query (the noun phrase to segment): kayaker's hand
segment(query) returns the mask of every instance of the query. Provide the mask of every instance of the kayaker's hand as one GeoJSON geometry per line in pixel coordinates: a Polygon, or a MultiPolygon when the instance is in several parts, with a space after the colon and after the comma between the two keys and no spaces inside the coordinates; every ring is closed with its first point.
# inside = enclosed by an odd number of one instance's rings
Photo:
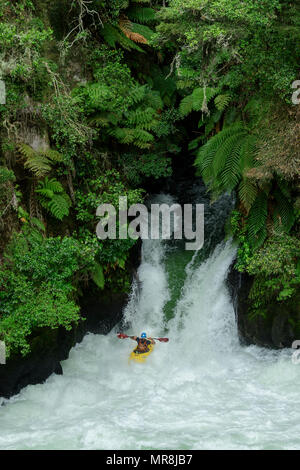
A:
{"type": "Polygon", "coordinates": [[[129,336],[129,338],[135,341],[136,341],[137,337],[138,336],[129,336]]]}

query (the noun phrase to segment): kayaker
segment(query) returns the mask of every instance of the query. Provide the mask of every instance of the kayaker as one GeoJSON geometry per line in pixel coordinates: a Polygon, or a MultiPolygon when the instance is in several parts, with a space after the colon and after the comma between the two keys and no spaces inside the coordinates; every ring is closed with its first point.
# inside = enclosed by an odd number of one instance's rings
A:
{"type": "Polygon", "coordinates": [[[137,342],[137,347],[135,351],[137,354],[142,353],[148,352],[150,344],[155,344],[155,343],[154,339],[150,337],[148,339],[145,332],[142,332],[140,337],[134,336],[129,336],[129,338],[137,342]]]}

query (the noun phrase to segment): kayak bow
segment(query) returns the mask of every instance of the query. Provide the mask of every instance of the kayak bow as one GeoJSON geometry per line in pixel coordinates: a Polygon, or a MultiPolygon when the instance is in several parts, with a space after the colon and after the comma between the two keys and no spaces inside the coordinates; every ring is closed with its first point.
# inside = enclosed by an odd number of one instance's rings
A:
{"type": "Polygon", "coordinates": [[[137,350],[137,348],[134,349],[131,353],[129,357],[129,361],[134,360],[132,361],[139,362],[145,362],[146,358],[151,354],[154,348],[154,346],[152,343],[150,346],[149,344],[149,349],[147,352],[141,353],[136,352],[137,350]]]}

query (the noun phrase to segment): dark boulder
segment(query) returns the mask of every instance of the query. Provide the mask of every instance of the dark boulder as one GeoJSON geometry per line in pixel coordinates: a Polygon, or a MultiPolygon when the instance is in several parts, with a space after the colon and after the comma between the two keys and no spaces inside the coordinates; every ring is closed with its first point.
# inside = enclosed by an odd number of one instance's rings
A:
{"type": "Polygon", "coordinates": [[[269,305],[265,316],[259,315],[254,316],[250,314],[250,310],[251,302],[249,298],[249,294],[252,286],[254,278],[246,273],[239,273],[234,266],[236,261],[234,261],[229,270],[227,280],[227,284],[233,301],[237,323],[239,336],[242,343],[248,344],[254,344],[259,346],[278,349],[278,348],[291,347],[292,343],[297,337],[297,324],[300,320],[300,295],[284,302],[272,301],[269,305]]]}

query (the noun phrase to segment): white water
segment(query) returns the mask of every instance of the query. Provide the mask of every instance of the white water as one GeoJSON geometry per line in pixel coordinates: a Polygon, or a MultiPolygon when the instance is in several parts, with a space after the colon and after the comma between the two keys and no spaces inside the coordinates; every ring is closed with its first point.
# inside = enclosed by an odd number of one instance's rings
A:
{"type": "Polygon", "coordinates": [[[51,376],[45,384],[30,386],[0,407],[0,449],[266,449],[294,449],[300,447],[300,366],[292,363],[290,350],[274,352],[256,347],[242,347],[238,340],[233,309],[224,281],[235,252],[230,243],[220,245],[206,262],[198,267],[196,258],[186,268],[187,276],[173,319],[166,325],[162,308],[169,298],[167,273],[164,266],[164,247],[159,240],[144,242],[143,260],[138,273],[143,286],[140,294],[135,288],[124,316],[132,325],[130,332],[137,334],[144,330],[153,335],[164,335],[164,327],[168,328],[169,344],[159,343],[145,364],[128,364],[128,356],[134,345],[133,341],[116,339],[115,331],[106,336],[90,334],[71,351],[69,359],[63,363],[64,376],[51,376]]]}

